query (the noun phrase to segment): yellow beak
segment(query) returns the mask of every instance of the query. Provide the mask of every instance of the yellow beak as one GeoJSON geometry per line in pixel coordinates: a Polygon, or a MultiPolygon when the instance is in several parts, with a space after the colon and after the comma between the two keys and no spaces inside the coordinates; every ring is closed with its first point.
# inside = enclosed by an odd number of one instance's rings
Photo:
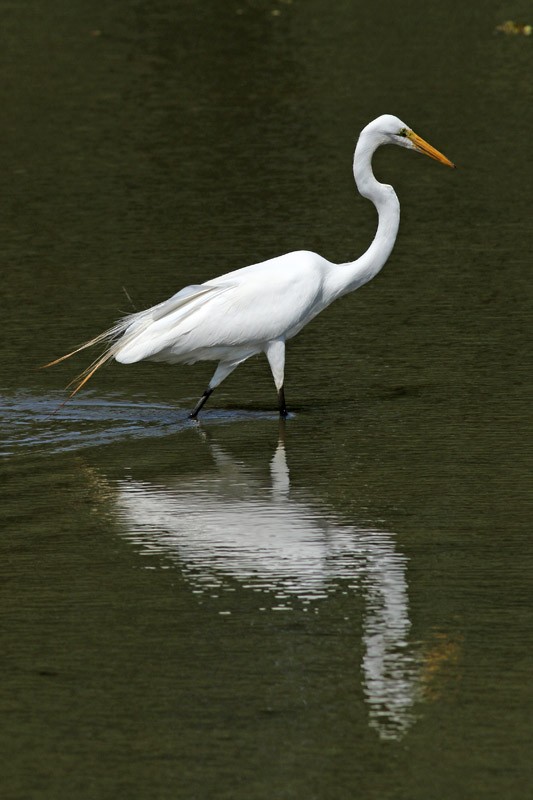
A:
{"type": "Polygon", "coordinates": [[[412,131],[408,130],[406,135],[411,141],[417,150],[422,153],[450,167],[455,168],[455,165],[441,153],[412,131]]]}

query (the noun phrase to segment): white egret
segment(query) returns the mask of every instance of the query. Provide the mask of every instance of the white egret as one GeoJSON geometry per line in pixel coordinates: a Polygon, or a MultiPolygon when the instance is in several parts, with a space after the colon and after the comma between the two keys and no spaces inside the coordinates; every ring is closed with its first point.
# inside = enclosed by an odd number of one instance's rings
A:
{"type": "Polygon", "coordinates": [[[284,392],[285,343],[336,299],[364,285],[379,272],[389,257],[397,235],[400,213],[399,201],[392,187],[378,182],[373,174],[371,162],[375,150],[381,145],[394,144],[423,153],[451,167],[453,163],[412,131],[408,126],[395,116],[382,115],[367,125],[360,134],[355,151],[353,165],[354,178],[360,194],[374,203],[378,213],[378,230],[368,250],[354,262],[333,264],[314,252],[296,251],[233,271],[198,285],[187,286],[167,300],[143,311],[123,317],[111,328],[70,353],[46,365],[51,366],[92,345],[103,342],[110,346],[82,373],[72,395],[78,391],[101,365],[112,359],[125,364],[146,360],[190,364],[204,360],[219,361],[208,387],[189,416],[194,419],[216,387],[240,364],[255,354],[265,352],[278,394],[279,413],[284,418],[287,414],[284,392]]]}

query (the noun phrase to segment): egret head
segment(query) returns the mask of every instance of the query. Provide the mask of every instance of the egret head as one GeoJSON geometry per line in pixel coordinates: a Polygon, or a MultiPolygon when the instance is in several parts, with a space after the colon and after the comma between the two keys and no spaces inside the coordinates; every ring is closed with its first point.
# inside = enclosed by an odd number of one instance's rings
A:
{"type": "Polygon", "coordinates": [[[392,115],[382,115],[367,125],[363,132],[372,137],[378,146],[382,144],[394,144],[420,152],[450,167],[456,167],[453,163],[441,153],[430,145],[418,135],[407,125],[398,118],[392,115]]]}

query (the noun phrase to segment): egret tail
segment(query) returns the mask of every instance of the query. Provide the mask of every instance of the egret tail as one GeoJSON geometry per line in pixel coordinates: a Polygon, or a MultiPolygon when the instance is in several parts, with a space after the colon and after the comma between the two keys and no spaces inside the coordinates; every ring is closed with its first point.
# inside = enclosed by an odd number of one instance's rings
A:
{"type": "Polygon", "coordinates": [[[173,319],[168,322],[174,325],[189,312],[195,301],[207,294],[221,291],[220,288],[208,285],[192,285],[186,287],[167,300],[148,309],[128,315],[117,321],[112,327],[68,353],[44,365],[43,368],[51,367],[92,346],[104,342],[109,344],[106,350],[67,386],[75,386],[69,397],[73,397],[87,382],[98,369],[110,360],[126,353],[128,361],[138,360],[142,357],[130,358],[129,352],[139,341],[143,342],[143,335],[151,325],[172,315],[173,319]]]}

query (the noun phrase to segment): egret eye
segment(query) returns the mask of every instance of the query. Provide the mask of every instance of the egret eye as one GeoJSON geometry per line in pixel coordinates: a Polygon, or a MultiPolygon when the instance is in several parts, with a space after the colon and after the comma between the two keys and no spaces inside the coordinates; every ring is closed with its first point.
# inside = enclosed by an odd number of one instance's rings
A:
{"type": "Polygon", "coordinates": [[[408,129],[406,128],[401,128],[398,134],[401,137],[407,137],[408,131],[408,129]]]}

